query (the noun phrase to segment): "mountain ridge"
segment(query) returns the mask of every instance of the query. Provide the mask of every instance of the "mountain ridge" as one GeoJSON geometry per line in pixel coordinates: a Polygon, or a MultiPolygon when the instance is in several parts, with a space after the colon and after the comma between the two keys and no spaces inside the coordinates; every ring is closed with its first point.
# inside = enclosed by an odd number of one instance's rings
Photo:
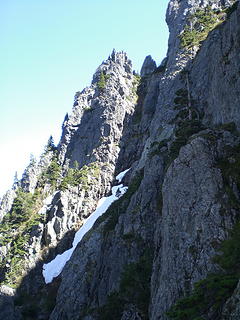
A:
{"type": "Polygon", "coordinates": [[[2,202],[3,218],[0,231],[8,232],[8,236],[1,236],[1,272],[4,284],[1,288],[0,310],[9,314],[9,319],[93,320],[110,319],[192,320],[200,319],[215,320],[238,319],[239,315],[239,272],[235,258],[231,256],[228,247],[238,249],[237,234],[239,208],[239,122],[239,53],[239,8],[238,3],[216,1],[210,2],[170,0],[167,14],[167,21],[170,29],[169,48],[167,57],[158,68],[149,55],[145,60],[140,76],[132,71],[131,63],[125,53],[113,51],[109,58],[96,70],[91,86],[76,94],[72,114],[65,117],[62,137],[57,148],[49,143],[41,160],[43,164],[33,163],[26,170],[18,191],[17,187],[6,201],[2,202]],[[128,191],[102,214],[78,245],[60,275],[46,285],[42,275],[42,266],[70,248],[75,233],[96,208],[98,201],[109,194],[111,186],[116,185],[116,174],[130,168],[122,182],[128,186],[128,191]],[[183,46],[180,38],[186,35],[192,39],[193,47],[183,46]],[[226,255],[233,262],[230,267],[224,260],[226,255]],[[24,273],[17,269],[15,261],[25,269],[24,273]],[[220,249],[223,253],[223,259],[216,258],[220,249]],[[16,286],[16,291],[7,289],[6,285],[16,286]],[[202,16],[209,16],[207,24],[202,16]]]}

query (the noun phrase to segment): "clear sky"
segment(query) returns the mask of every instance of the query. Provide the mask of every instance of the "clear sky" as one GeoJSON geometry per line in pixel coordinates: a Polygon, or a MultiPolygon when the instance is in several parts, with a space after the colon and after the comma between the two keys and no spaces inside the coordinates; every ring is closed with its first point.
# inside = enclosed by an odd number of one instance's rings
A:
{"type": "Polygon", "coordinates": [[[61,125],[66,112],[71,112],[74,94],[90,84],[92,76],[99,64],[108,57],[114,47],[118,51],[126,51],[133,64],[135,70],[140,71],[145,56],[151,54],[158,64],[166,56],[168,32],[165,20],[165,14],[168,0],[150,0],[146,1],[128,0],[83,0],[0,0],[0,40],[1,44],[0,57],[1,64],[0,81],[0,113],[1,117],[0,134],[0,197],[12,184],[14,175],[17,170],[19,179],[24,168],[28,163],[31,152],[37,157],[41,152],[50,135],[54,135],[55,143],[59,141],[61,130],[61,125]]]}

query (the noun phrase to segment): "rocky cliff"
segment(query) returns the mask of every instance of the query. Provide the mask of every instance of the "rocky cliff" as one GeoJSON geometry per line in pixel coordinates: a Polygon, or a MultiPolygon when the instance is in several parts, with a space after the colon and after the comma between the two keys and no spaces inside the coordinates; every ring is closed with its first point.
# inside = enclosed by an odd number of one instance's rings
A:
{"type": "Polygon", "coordinates": [[[49,140],[39,162],[32,160],[23,177],[4,198],[1,205],[1,287],[0,306],[3,319],[99,320],[104,319],[215,320],[240,319],[239,290],[239,269],[240,151],[239,82],[240,60],[240,9],[237,2],[220,1],[170,0],[166,17],[170,32],[168,55],[158,68],[150,56],[146,57],[140,75],[134,73],[126,53],[113,51],[109,58],[100,65],[93,77],[91,86],[75,94],[73,112],[65,117],[61,139],[57,147],[49,140]]]}

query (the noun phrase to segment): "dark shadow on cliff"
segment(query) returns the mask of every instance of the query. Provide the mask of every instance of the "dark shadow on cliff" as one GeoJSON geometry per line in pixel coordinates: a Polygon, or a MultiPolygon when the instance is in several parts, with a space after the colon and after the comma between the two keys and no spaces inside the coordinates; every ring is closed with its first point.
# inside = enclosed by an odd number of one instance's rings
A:
{"type": "MultiPolygon", "coordinates": [[[[106,120],[103,115],[103,111],[105,107],[99,104],[98,101],[94,101],[94,102],[90,108],[85,110],[81,118],[81,121],[76,130],[73,134],[71,138],[71,143],[68,144],[66,153],[67,157],[65,158],[70,159],[70,166],[74,166],[73,165],[76,160],[79,164],[79,167],[82,167],[83,165],[87,165],[95,160],[88,156],[93,152],[94,149],[98,147],[101,140],[102,134],[100,129],[103,125],[106,120]]],[[[107,135],[108,128],[105,128],[107,124],[104,125],[104,133],[102,133],[107,135]]]]}
{"type": "Polygon", "coordinates": [[[45,282],[42,273],[43,268],[43,264],[51,261],[58,254],[60,254],[71,247],[72,241],[74,237],[75,231],[68,231],[56,247],[48,249],[47,247],[44,248],[42,253],[43,259],[37,262],[34,268],[30,270],[26,276],[22,279],[21,283],[17,289],[15,295],[12,300],[13,300],[14,306],[12,305],[13,310],[15,306],[15,312],[22,315],[22,319],[21,317],[16,318],[12,317],[13,320],[17,319],[30,320],[34,320],[38,319],[45,320],[49,319],[51,313],[54,308],[58,289],[60,285],[61,281],[61,275],[57,276],[50,284],[45,284],[45,282]]]}
{"type": "Polygon", "coordinates": [[[116,166],[116,173],[131,167],[134,162],[140,159],[142,153],[144,148],[144,145],[150,133],[149,130],[150,124],[154,114],[156,108],[160,75],[164,72],[160,71],[159,73],[158,68],[154,72],[146,76],[142,77],[140,81],[136,92],[138,97],[136,102],[135,109],[132,115],[126,115],[124,120],[122,136],[119,144],[120,150],[116,166]],[[151,92],[147,89],[151,86],[151,92]]]}

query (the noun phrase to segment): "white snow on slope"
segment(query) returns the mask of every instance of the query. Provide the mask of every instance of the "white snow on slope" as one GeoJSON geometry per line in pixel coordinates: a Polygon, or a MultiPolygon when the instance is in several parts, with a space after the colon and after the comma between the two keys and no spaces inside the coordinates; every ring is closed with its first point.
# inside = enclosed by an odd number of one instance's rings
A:
{"type": "Polygon", "coordinates": [[[120,184],[123,178],[126,174],[131,168],[129,168],[124,171],[120,173],[116,176],[116,181],[117,179],[120,184]]]}
{"type": "MultiPolygon", "coordinates": [[[[76,233],[74,238],[72,247],[61,254],[56,256],[52,261],[48,263],[43,265],[43,276],[46,283],[51,283],[54,277],[57,277],[61,272],[66,263],[70,258],[77,245],[81,240],[86,233],[90,230],[97,219],[101,215],[106,212],[106,211],[112,203],[118,199],[127,191],[128,187],[125,187],[121,184],[112,188],[112,195],[108,197],[104,197],[99,200],[96,210],[87,218],[82,226],[76,233]]],[[[126,173],[130,169],[126,169],[115,178],[120,182],[126,173]]]]}

